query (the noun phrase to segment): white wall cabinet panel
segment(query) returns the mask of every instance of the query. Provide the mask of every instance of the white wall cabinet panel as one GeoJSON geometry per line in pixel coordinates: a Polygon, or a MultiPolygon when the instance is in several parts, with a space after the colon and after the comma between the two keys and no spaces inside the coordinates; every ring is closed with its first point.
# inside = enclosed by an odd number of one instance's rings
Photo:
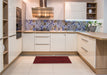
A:
{"type": "Polygon", "coordinates": [[[75,34],[66,34],[66,51],[77,51],[77,35],[75,34]]]}
{"type": "Polygon", "coordinates": [[[2,14],[3,10],[2,7],[3,5],[2,0],[0,0],[0,38],[2,38],[2,34],[3,34],[2,30],[3,26],[2,28],[2,24],[3,20],[2,22],[3,15],[2,17],[3,12],[2,14]]]}
{"type": "Polygon", "coordinates": [[[65,19],[86,19],[86,2],[65,2],[65,19]]]}
{"type": "Polygon", "coordinates": [[[52,33],[51,36],[51,51],[66,51],[65,48],[65,44],[66,38],[65,40],[66,36],[64,33],[52,33]]]}
{"type": "Polygon", "coordinates": [[[11,36],[15,34],[16,34],[16,0],[9,0],[8,3],[9,4],[8,9],[9,7],[8,12],[8,17],[9,15],[8,19],[9,21],[9,25],[8,32],[9,36],[11,36]]]}
{"type": "Polygon", "coordinates": [[[23,36],[23,51],[35,51],[35,47],[34,49],[35,46],[34,44],[35,42],[34,33],[24,33],[23,36]]]}
{"type": "Polygon", "coordinates": [[[54,18],[52,19],[57,20],[64,20],[64,0],[60,1],[62,0],[56,0],[58,1],[52,0],[48,0],[47,3],[48,1],[47,5],[48,3],[48,7],[53,7],[54,11],[54,18]]]}
{"type": "Polygon", "coordinates": [[[9,63],[10,63],[17,57],[18,53],[17,48],[16,49],[17,45],[16,36],[12,36],[14,37],[9,37],[9,63]]]}
{"type": "Polygon", "coordinates": [[[3,48],[2,45],[3,47],[3,42],[4,41],[0,40],[0,73],[3,69],[3,48]]]}

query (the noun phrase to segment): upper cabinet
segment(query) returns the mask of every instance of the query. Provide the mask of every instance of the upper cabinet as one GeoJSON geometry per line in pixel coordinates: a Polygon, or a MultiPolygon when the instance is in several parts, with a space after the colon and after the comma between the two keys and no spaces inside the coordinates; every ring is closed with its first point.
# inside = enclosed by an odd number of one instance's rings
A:
{"type": "Polygon", "coordinates": [[[0,38],[2,38],[2,14],[3,8],[2,10],[3,5],[2,4],[2,0],[0,0],[0,6],[1,4],[0,9],[0,38]]]}
{"type": "Polygon", "coordinates": [[[9,15],[8,20],[8,25],[9,23],[8,28],[8,33],[9,35],[7,36],[11,36],[16,34],[16,0],[9,0],[8,3],[8,10],[9,8],[8,13],[8,17],[9,15]]]}
{"type": "Polygon", "coordinates": [[[97,19],[97,3],[87,3],[87,19],[97,19]]]}
{"type": "Polygon", "coordinates": [[[86,11],[87,3],[85,2],[65,2],[65,19],[86,19],[86,11]]]}

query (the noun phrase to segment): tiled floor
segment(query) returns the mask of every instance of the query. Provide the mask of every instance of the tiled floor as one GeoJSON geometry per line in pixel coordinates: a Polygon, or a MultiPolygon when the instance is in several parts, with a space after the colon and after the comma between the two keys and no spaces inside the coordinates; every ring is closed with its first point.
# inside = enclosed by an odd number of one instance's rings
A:
{"type": "Polygon", "coordinates": [[[81,57],[75,56],[69,56],[69,57],[72,62],[72,64],[33,64],[33,63],[35,56],[20,56],[18,60],[7,69],[3,74],[4,75],[95,75],[93,71],[91,71],[91,69],[79,58],[81,57]]]}

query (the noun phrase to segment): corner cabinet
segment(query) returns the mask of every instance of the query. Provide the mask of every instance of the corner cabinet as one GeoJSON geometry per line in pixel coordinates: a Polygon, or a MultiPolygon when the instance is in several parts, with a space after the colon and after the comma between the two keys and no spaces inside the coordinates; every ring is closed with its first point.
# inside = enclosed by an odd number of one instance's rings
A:
{"type": "Polygon", "coordinates": [[[66,38],[66,34],[64,33],[52,33],[51,36],[51,51],[66,51],[66,50],[65,47],[66,49],[65,44],[66,46],[65,42],[66,38]]]}
{"type": "Polygon", "coordinates": [[[87,60],[95,69],[96,67],[96,39],[85,36],[81,35],[78,35],[78,51],[80,55],[84,58],[86,59],[84,60],[87,60]]]}
{"type": "Polygon", "coordinates": [[[65,19],[86,19],[86,12],[87,8],[86,10],[87,5],[86,2],[65,2],[65,19]]]}

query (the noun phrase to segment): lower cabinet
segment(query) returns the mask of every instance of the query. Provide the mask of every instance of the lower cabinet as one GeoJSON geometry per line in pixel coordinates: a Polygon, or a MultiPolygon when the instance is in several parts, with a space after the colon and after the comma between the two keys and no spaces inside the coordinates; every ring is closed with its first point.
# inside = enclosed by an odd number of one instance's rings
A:
{"type": "Polygon", "coordinates": [[[35,47],[34,43],[35,41],[34,37],[34,33],[23,33],[23,40],[22,38],[23,42],[23,51],[35,51],[35,47]]]}
{"type": "Polygon", "coordinates": [[[66,44],[65,39],[66,41],[66,34],[64,33],[52,33],[51,36],[51,51],[66,51],[65,47],[66,49],[65,45],[66,46],[65,42],[66,44]]]}
{"type": "Polygon", "coordinates": [[[67,33],[66,36],[66,51],[77,51],[77,34],[73,34],[67,33]]]}
{"type": "Polygon", "coordinates": [[[88,37],[80,35],[78,35],[78,50],[79,54],[83,55],[81,56],[85,58],[85,60],[87,60],[95,69],[96,67],[96,39],[95,39],[88,37]]]}
{"type": "Polygon", "coordinates": [[[14,37],[9,37],[9,42],[8,40],[9,44],[8,48],[9,50],[9,64],[17,57],[18,53],[17,49],[17,45],[16,36],[12,36],[14,37]]]}
{"type": "Polygon", "coordinates": [[[23,51],[77,51],[77,34],[67,33],[23,33],[23,51]]]}
{"type": "Polygon", "coordinates": [[[0,40],[0,73],[3,69],[3,48],[2,45],[3,47],[3,42],[4,41],[0,40]]]}
{"type": "Polygon", "coordinates": [[[20,39],[16,39],[17,43],[17,47],[16,48],[19,55],[22,51],[22,38],[18,38],[20,39]]]}
{"type": "Polygon", "coordinates": [[[51,45],[50,40],[50,33],[36,33],[35,36],[35,51],[50,51],[50,43],[51,45]]]}

